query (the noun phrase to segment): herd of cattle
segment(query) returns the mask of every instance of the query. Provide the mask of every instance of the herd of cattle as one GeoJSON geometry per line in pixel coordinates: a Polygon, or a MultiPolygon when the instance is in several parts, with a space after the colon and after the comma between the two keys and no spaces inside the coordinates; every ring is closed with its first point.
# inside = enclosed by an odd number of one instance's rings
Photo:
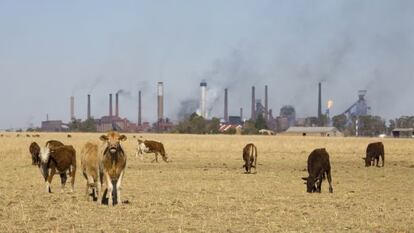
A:
{"type": "MultiPolygon", "coordinates": [[[[107,134],[100,136],[101,144],[93,142],[88,142],[81,148],[81,171],[86,180],[86,196],[89,200],[90,196],[99,204],[107,202],[109,206],[121,203],[121,186],[126,164],[127,157],[122,147],[121,142],[127,139],[126,135],[122,135],[115,131],[110,131],[107,134]]],[[[71,190],[73,193],[76,173],[76,152],[73,146],[64,144],[55,140],[48,140],[42,149],[35,141],[31,143],[29,150],[32,157],[32,164],[38,166],[46,183],[46,192],[51,192],[50,184],[51,184],[53,177],[56,173],[60,174],[62,191],[64,190],[68,174],[71,178],[71,190]]],[[[329,155],[325,148],[320,148],[312,151],[308,157],[307,163],[308,177],[301,178],[306,180],[307,192],[311,193],[316,192],[321,192],[322,179],[327,178],[329,185],[329,193],[333,192],[329,155]]],[[[143,153],[154,153],[156,158],[151,162],[158,162],[158,156],[159,154],[166,163],[170,161],[161,142],[147,140],[137,139],[137,148],[136,157],[140,156],[143,160],[143,153]]],[[[384,166],[384,146],[382,142],[375,142],[368,145],[366,151],[366,156],[364,159],[366,167],[373,165],[379,166],[379,160],[382,159],[382,166],[384,166]]],[[[256,174],[257,155],[258,157],[257,148],[254,144],[250,143],[243,148],[242,156],[246,173],[251,173],[251,168],[254,168],[256,174]]]]}

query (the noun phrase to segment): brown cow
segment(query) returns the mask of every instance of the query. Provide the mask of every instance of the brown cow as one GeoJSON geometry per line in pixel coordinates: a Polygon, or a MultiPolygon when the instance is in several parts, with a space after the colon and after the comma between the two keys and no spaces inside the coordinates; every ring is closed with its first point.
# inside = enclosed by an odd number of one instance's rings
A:
{"type": "Polygon", "coordinates": [[[40,163],[40,149],[39,145],[35,142],[32,142],[30,145],[29,149],[32,159],[32,165],[39,165],[40,163]]]}
{"type": "Polygon", "coordinates": [[[111,131],[104,135],[100,136],[100,140],[104,142],[103,146],[102,165],[103,172],[107,189],[108,197],[108,205],[114,205],[118,203],[121,204],[121,186],[125,168],[126,166],[127,157],[120,143],[122,141],[124,141],[128,138],[124,135],[120,135],[117,131],[111,131]]]}
{"type": "Polygon", "coordinates": [[[160,154],[165,162],[169,162],[168,157],[165,151],[163,144],[160,142],[149,140],[145,140],[137,139],[138,143],[136,156],[137,158],[139,154],[141,158],[142,161],[143,157],[143,153],[154,153],[155,155],[155,159],[151,161],[153,162],[158,162],[158,154],[160,154]]]}
{"type": "Polygon", "coordinates": [[[98,144],[90,142],[87,142],[84,146],[81,151],[81,165],[83,174],[86,180],[86,196],[89,200],[89,189],[91,189],[93,198],[94,199],[96,198],[98,204],[102,203],[102,199],[101,188],[103,175],[102,172],[102,167],[100,166],[101,160],[101,156],[98,151],[98,144]]]}
{"type": "Polygon", "coordinates": [[[46,191],[51,193],[50,185],[55,174],[59,173],[61,178],[62,192],[63,192],[66,183],[67,177],[67,171],[71,177],[71,193],[74,189],[74,184],[76,172],[76,151],[72,146],[68,145],[56,147],[49,147],[49,143],[47,146],[41,151],[39,167],[44,178],[46,182],[46,191]]]}
{"type": "Polygon", "coordinates": [[[255,173],[257,173],[257,167],[256,169],[257,159],[257,155],[258,157],[257,151],[257,147],[252,143],[248,143],[243,149],[243,159],[245,163],[243,166],[246,170],[246,173],[251,173],[251,169],[252,167],[255,168],[255,173]]]}
{"type": "Polygon", "coordinates": [[[63,146],[65,145],[61,142],[56,140],[50,140],[46,142],[45,146],[51,149],[57,147],[63,146]]]}
{"type": "Polygon", "coordinates": [[[366,153],[366,157],[362,159],[365,161],[365,166],[368,167],[372,165],[372,166],[376,164],[377,167],[379,167],[379,161],[381,157],[382,163],[382,167],[383,167],[385,163],[384,158],[385,155],[384,150],[384,146],[382,142],[374,142],[376,143],[371,143],[367,146],[366,153]]]}
{"type": "Polygon", "coordinates": [[[309,155],[307,163],[308,167],[307,166],[309,177],[303,177],[302,179],[307,181],[307,192],[311,193],[316,192],[321,192],[321,187],[322,181],[325,177],[325,173],[329,183],[329,192],[331,193],[333,192],[331,174],[331,168],[330,164],[329,155],[325,148],[319,148],[321,149],[316,149],[309,155]]]}

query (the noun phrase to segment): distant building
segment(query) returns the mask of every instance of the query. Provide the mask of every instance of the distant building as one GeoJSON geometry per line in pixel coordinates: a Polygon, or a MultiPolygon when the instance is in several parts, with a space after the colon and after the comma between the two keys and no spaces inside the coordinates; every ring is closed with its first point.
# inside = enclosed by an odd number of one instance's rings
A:
{"type": "Polygon", "coordinates": [[[334,136],[343,136],[343,135],[339,130],[334,127],[290,127],[281,135],[301,136],[327,136],[325,137],[334,136]]]}
{"type": "Polygon", "coordinates": [[[46,121],[42,121],[41,124],[41,130],[45,132],[59,132],[68,130],[67,125],[63,124],[64,123],[60,120],[48,120],[46,121]]]}
{"type": "Polygon", "coordinates": [[[397,138],[402,137],[408,137],[410,138],[414,136],[414,129],[412,128],[396,128],[392,130],[392,133],[393,137],[397,138]]]}
{"type": "Polygon", "coordinates": [[[243,122],[240,116],[229,116],[229,122],[227,122],[231,125],[242,125],[243,123],[243,122]]]}

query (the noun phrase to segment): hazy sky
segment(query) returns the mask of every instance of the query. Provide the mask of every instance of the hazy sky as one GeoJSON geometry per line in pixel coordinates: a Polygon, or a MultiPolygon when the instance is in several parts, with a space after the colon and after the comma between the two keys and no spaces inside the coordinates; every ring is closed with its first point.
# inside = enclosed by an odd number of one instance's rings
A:
{"type": "Polygon", "coordinates": [[[208,82],[210,104],[216,103],[212,109],[212,115],[223,116],[223,88],[229,87],[230,115],[238,115],[240,106],[244,108],[245,116],[250,116],[250,86],[255,85],[257,98],[263,97],[265,83],[269,86],[269,104],[276,114],[284,104],[295,105],[298,116],[317,115],[317,82],[323,80],[323,98],[325,103],[330,98],[334,100],[333,114],[339,114],[357,100],[357,90],[368,89],[367,99],[372,108],[372,113],[391,118],[403,115],[414,115],[412,94],[414,86],[414,1],[382,0],[321,0],[317,1],[299,0],[170,1],[166,0],[130,1],[75,0],[67,1],[45,0],[33,1],[0,0],[0,101],[2,108],[0,119],[0,128],[38,126],[48,113],[50,119],[69,120],[69,96],[75,95],[76,116],[84,119],[86,114],[86,94],[92,94],[92,114],[95,118],[108,114],[108,94],[123,89],[127,93],[121,96],[120,114],[135,122],[137,118],[137,90],[143,89],[143,119],[153,121],[156,117],[156,83],[162,80],[165,84],[165,115],[177,120],[183,102],[191,104],[199,99],[199,82],[204,79],[208,82]]]}

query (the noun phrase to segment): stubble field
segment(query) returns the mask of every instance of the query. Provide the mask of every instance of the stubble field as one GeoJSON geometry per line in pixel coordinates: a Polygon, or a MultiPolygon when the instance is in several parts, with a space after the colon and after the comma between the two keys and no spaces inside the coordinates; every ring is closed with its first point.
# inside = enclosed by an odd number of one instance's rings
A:
{"type": "Polygon", "coordinates": [[[40,138],[27,138],[25,134],[18,137],[13,133],[0,138],[0,232],[414,232],[414,141],[409,139],[381,139],[385,146],[385,168],[365,167],[362,159],[367,143],[380,140],[376,138],[336,138],[261,136],[212,136],[190,135],[142,134],[144,138],[162,141],[172,163],[151,163],[153,155],[146,155],[143,161],[135,157],[136,140],[132,134],[126,134],[129,139],[122,144],[128,156],[127,167],[122,187],[122,199],[130,202],[113,208],[87,201],[85,197],[85,181],[80,171],[80,149],[86,141],[98,141],[99,134],[72,134],[73,138],[67,138],[65,134],[40,134],[40,138]],[[78,166],[74,193],[69,193],[68,185],[65,193],[60,193],[60,177],[55,175],[52,185],[52,194],[46,193],[44,183],[38,168],[32,165],[28,147],[33,140],[43,146],[48,139],[55,139],[74,146],[78,153],[78,166]],[[324,146],[330,154],[334,193],[328,193],[327,182],[323,181],[321,194],[308,194],[301,178],[307,176],[306,163],[307,157],[312,150],[324,146]],[[258,147],[258,174],[244,175],[241,153],[243,146],[251,141],[258,147]]]}

